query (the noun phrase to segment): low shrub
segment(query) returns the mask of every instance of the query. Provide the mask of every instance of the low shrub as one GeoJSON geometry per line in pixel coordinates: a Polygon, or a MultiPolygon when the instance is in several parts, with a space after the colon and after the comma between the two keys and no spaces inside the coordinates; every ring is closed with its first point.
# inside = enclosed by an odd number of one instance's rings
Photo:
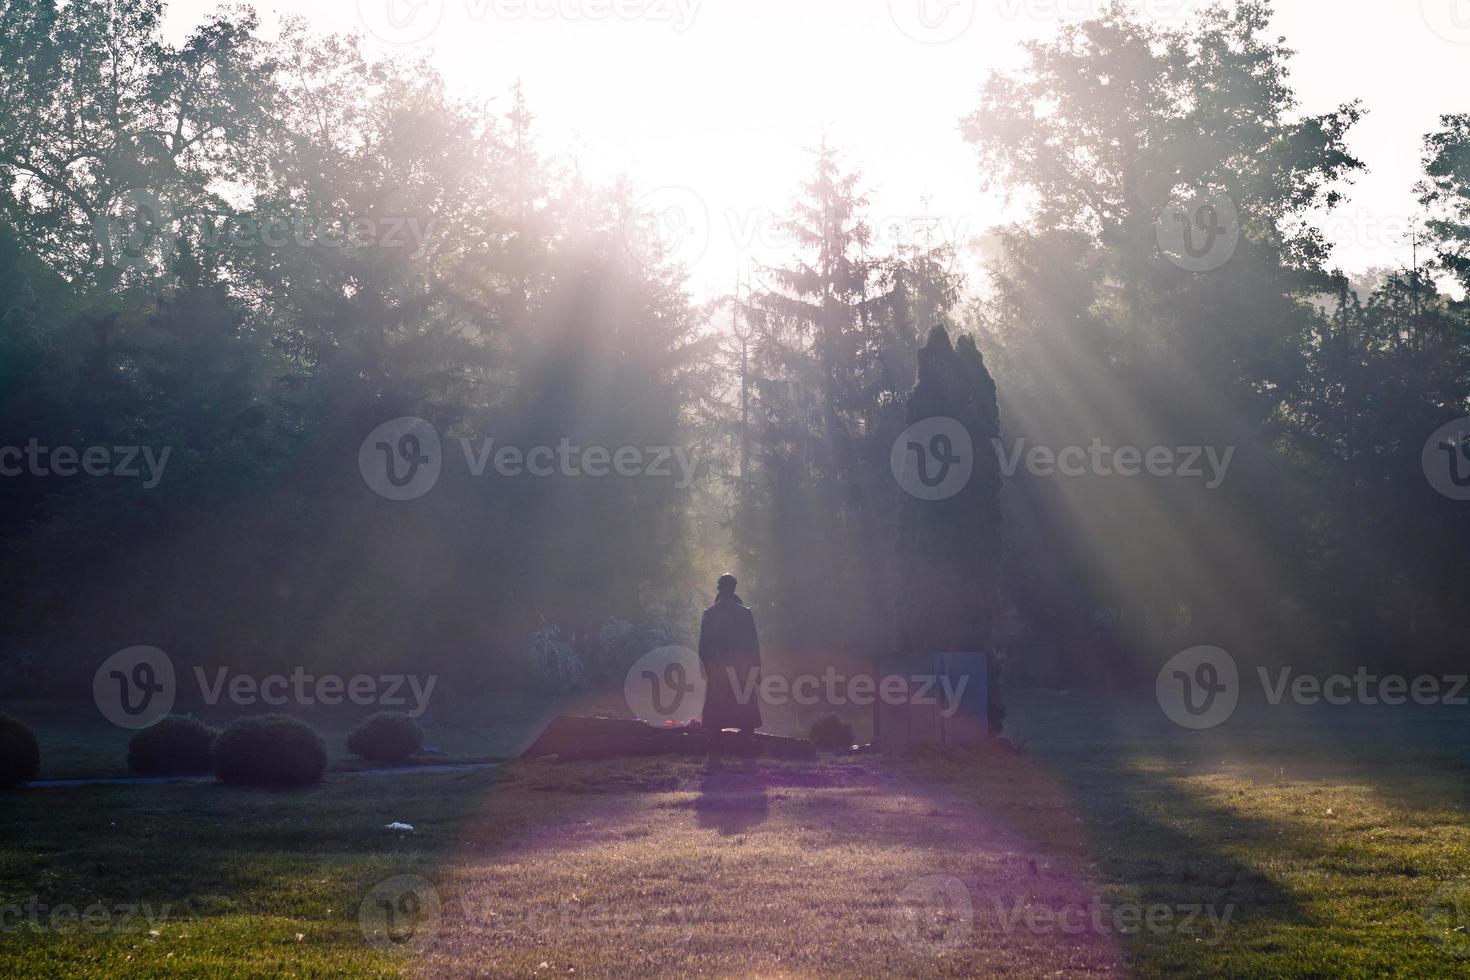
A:
{"type": "Polygon", "coordinates": [[[587,685],[587,674],[585,665],[570,643],[562,639],[560,628],[551,624],[544,624],[531,634],[528,655],[532,674],[544,693],[560,696],[583,690],[587,685]]]}
{"type": "Polygon", "coordinates": [[[661,623],[636,624],[612,618],[600,627],[598,645],[600,652],[597,657],[597,672],[600,680],[618,685],[623,684],[629,671],[638,660],[650,651],[674,644],[674,639],[668,627],[661,623]]]}
{"type": "Polygon", "coordinates": [[[417,721],[405,713],[397,712],[381,712],[370,716],[352,730],[347,739],[347,747],[353,755],[373,761],[402,762],[419,752],[423,746],[423,732],[417,721]]]}
{"type": "Polygon", "coordinates": [[[18,720],[8,716],[0,715],[0,788],[14,788],[35,779],[38,773],[40,756],[38,742],[30,728],[18,720]]]}
{"type": "Polygon", "coordinates": [[[851,725],[833,713],[813,721],[809,729],[809,738],[815,748],[832,751],[850,748],[854,741],[854,734],[851,725]]]}
{"type": "Polygon", "coordinates": [[[150,727],[137,732],[130,741],[127,759],[129,771],[144,775],[181,775],[204,774],[213,772],[213,748],[220,731],[189,715],[169,715],[150,727]]]}
{"type": "Polygon", "coordinates": [[[224,730],[216,740],[214,750],[215,772],[225,784],[277,787],[295,787],[313,785],[320,781],[327,765],[326,745],[320,735],[304,722],[286,715],[268,714],[239,719],[224,730]]]}

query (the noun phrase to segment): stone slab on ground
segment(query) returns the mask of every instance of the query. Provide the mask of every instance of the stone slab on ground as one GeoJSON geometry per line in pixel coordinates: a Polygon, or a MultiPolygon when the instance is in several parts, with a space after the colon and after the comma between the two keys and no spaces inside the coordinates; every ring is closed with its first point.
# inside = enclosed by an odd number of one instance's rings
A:
{"type": "Polygon", "coordinates": [[[747,738],[731,732],[714,734],[696,729],[661,729],[636,720],[569,716],[559,716],[553,720],[522,756],[528,758],[555,756],[564,761],[672,754],[703,755],[714,753],[782,758],[813,758],[816,752],[809,741],[758,733],[747,738]]]}

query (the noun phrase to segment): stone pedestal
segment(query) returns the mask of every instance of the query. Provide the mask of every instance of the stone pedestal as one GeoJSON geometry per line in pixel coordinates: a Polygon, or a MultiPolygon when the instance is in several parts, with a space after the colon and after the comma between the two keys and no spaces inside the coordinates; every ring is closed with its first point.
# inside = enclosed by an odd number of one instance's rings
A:
{"type": "Polygon", "coordinates": [[[920,745],[975,745],[990,737],[987,702],[988,654],[977,652],[952,652],[880,657],[875,675],[878,693],[875,705],[875,738],[884,751],[900,751],[920,745]],[[897,703],[883,692],[900,690],[899,679],[903,682],[904,699],[897,703]]]}

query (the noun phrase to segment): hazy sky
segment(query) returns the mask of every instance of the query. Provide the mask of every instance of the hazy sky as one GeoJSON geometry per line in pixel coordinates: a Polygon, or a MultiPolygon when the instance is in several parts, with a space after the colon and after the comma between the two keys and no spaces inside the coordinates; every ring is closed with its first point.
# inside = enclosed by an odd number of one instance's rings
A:
{"type": "MultiPolygon", "coordinates": [[[[626,172],[655,205],[681,204],[691,216],[686,258],[698,293],[726,292],[751,255],[771,259],[784,249],[771,221],[788,203],[822,131],[863,174],[881,238],[922,235],[972,239],[1005,215],[1000,201],[979,193],[975,158],[958,134],[958,120],[974,106],[977,86],[991,69],[1019,63],[1018,41],[1051,34],[1059,21],[1091,17],[1105,0],[269,0],[255,5],[271,30],[281,12],[299,13],[322,31],[360,30],[383,51],[428,50],[449,82],[466,95],[501,96],[516,79],[524,81],[547,151],[575,150],[589,171],[609,176],[626,172]]],[[[1470,0],[1279,0],[1276,26],[1298,52],[1292,69],[1304,112],[1316,112],[1359,97],[1371,113],[1352,135],[1352,148],[1370,167],[1327,227],[1339,264],[1350,270],[1408,261],[1406,221],[1413,214],[1420,141],[1442,113],[1470,110],[1470,0]]],[[[1147,16],[1166,22],[1189,16],[1204,0],[1134,0],[1147,16]]],[[[217,0],[173,0],[168,28],[180,34],[217,4],[217,0]]]]}

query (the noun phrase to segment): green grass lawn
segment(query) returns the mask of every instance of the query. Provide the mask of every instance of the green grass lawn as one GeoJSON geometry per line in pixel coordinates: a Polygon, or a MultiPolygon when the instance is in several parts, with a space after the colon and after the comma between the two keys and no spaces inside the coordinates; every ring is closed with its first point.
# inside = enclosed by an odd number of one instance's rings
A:
{"type": "Polygon", "coordinates": [[[500,770],[369,778],[335,774],[312,792],[270,793],[197,785],[30,790],[0,796],[0,972],[7,976],[630,976],[986,976],[990,975],[1465,976],[1470,970],[1464,911],[1470,912],[1470,828],[1466,822],[1468,735],[1454,709],[1262,711],[1205,734],[1175,729],[1144,704],[1128,706],[1047,694],[1013,697],[1010,722],[1021,750],[824,758],[815,763],[657,758],[612,763],[514,763],[500,770]],[[89,927],[29,905],[94,907],[89,927]],[[373,888],[404,875],[423,880],[418,890],[373,888]],[[396,819],[415,825],[407,837],[382,828],[396,819]]]}

